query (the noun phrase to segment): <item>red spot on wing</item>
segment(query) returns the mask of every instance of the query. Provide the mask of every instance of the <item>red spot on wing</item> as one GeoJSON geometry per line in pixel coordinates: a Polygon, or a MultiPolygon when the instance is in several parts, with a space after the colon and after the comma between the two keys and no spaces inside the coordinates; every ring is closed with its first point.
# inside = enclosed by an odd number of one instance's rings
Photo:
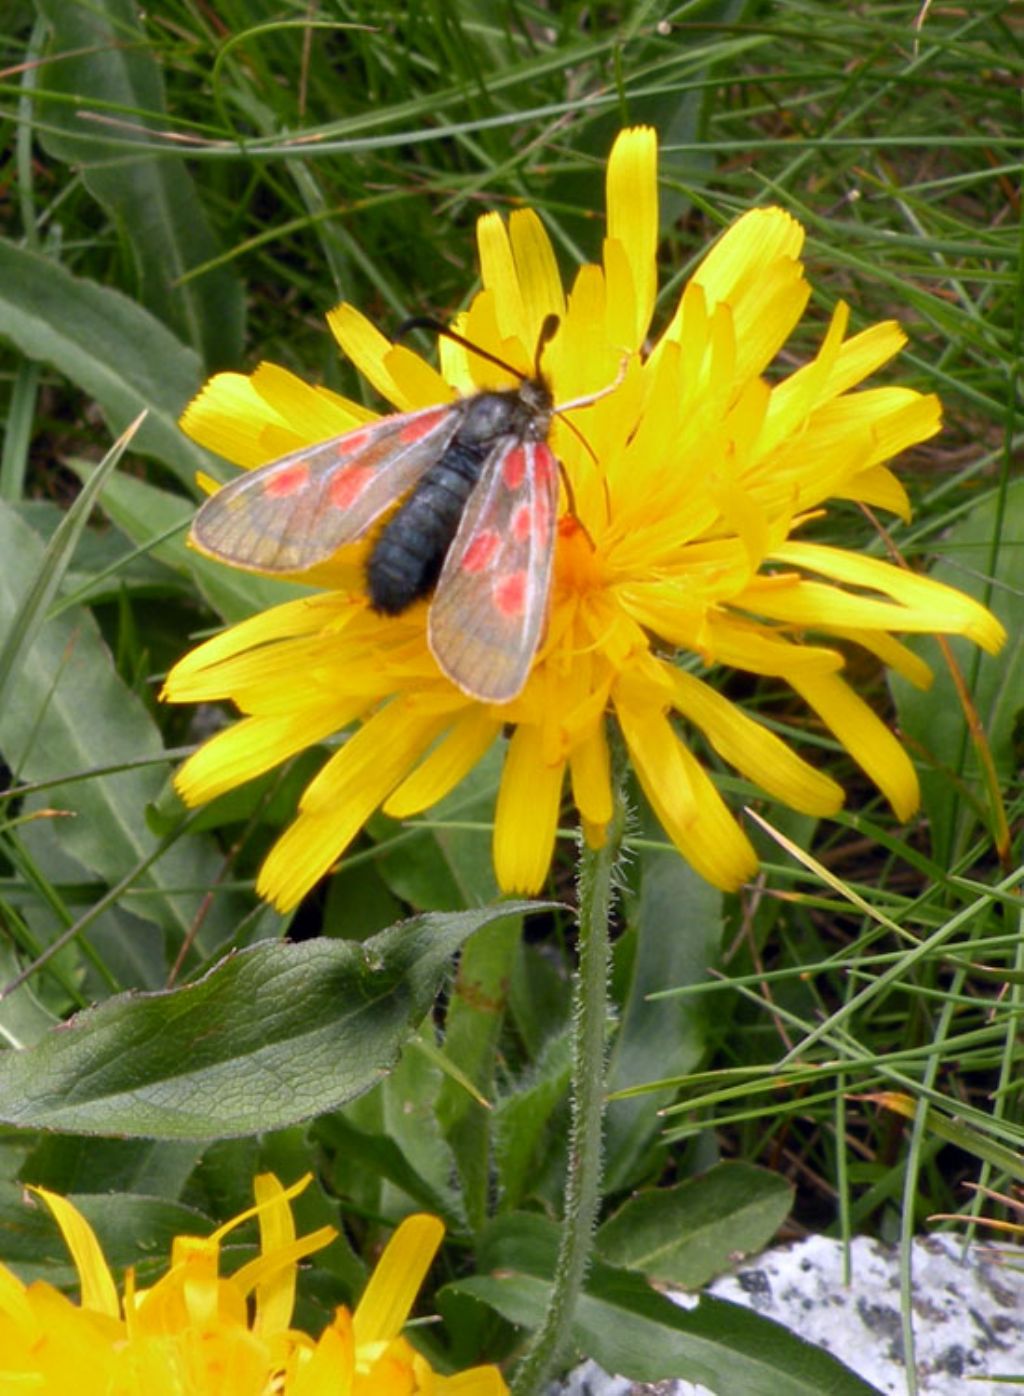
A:
{"type": "Polygon", "coordinates": [[[339,458],[343,459],[360,451],[367,445],[371,435],[370,431],[365,429],[353,431],[341,438],[337,444],[336,451],[339,458]]]}
{"type": "Polygon", "coordinates": [[[533,511],[528,503],[523,503],[516,508],[511,517],[511,532],[514,539],[519,543],[527,543],[534,527],[534,516],[533,511]]]}
{"type": "Polygon", "coordinates": [[[466,551],[460,565],[464,572],[475,573],[486,570],[499,549],[501,540],[499,535],[493,530],[483,530],[475,536],[466,551]]]}
{"type": "Polygon", "coordinates": [[[505,454],[501,467],[504,484],[511,491],[519,490],[525,477],[527,466],[525,448],[520,445],[512,448],[505,454]]]}
{"type": "Polygon", "coordinates": [[[519,617],[525,609],[527,575],[525,571],[519,570],[497,580],[492,588],[492,595],[496,607],[504,618],[511,619],[519,617]]]}
{"type": "Polygon", "coordinates": [[[536,447],[534,458],[534,468],[536,483],[542,488],[548,486],[556,474],[557,467],[554,455],[546,445],[541,444],[536,447]]]}
{"type": "Polygon", "coordinates": [[[446,408],[440,408],[435,411],[414,418],[406,423],[399,431],[399,439],[404,443],[412,443],[420,440],[434,429],[450,409],[446,408]]]}
{"type": "Polygon", "coordinates": [[[286,498],[305,486],[309,478],[309,467],[305,462],[299,461],[285,468],[271,473],[263,484],[264,494],[270,498],[286,498]]]}
{"type": "Polygon", "coordinates": [[[349,507],[362,491],[369,476],[373,473],[371,467],[352,467],[338,471],[330,481],[327,492],[327,500],[333,506],[340,509],[349,507]]]}

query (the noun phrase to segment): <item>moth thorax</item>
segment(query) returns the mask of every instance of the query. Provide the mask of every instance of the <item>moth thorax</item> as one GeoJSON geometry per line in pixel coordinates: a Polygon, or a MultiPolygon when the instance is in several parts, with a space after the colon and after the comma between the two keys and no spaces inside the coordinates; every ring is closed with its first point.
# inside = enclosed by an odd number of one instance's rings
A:
{"type": "Polygon", "coordinates": [[[513,436],[525,441],[537,441],[545,439],[550,426],[552,402],[548,390],[539,382],[527,379],[518,389],[500,392],[482,392],[466,400],[463,419],[458,431],[458,439],[464,445],[486,447],[502,438],[513,436]]]}

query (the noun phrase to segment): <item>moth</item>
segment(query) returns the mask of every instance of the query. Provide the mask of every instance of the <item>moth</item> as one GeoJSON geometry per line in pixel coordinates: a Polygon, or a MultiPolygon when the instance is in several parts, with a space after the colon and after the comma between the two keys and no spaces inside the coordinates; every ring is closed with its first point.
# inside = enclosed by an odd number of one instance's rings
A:
{"type": "MultiPolygon", "coordinates": [[[[553,415],[595,401],[595,395],[556,407],[539,370],[540,349],[557,327],[557,319],[543,327],[536,371],[513,389],[481,392],[435,407],[393,415],[289,454],[232,480],[201,505],[191,527],[190,542],[202,553],[240,568],[267,573],[293,574],[325,561],[340,547],[365,537],[384,514],[398,505],[373,542],[365,569],[370,606],[383,615],[397,615],[430,594],[427,628],[428,645],[441,670],[465,693],[483,702],[507,703],[525,686],[544,629],[553,564],[560,467],[547,441],[553,415]]],[[[473,353],[493,357],[468,343],[473,353]]]]}

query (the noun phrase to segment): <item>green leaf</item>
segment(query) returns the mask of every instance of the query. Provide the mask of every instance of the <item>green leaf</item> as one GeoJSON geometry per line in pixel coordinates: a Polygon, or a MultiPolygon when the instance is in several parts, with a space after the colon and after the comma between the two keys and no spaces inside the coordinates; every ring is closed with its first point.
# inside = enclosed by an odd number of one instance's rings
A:
{"type": "MultiPolygon", "coordinates": [[[[418,1033],[407,1042],[396,1066],[375,1096],[381,1130],[411,1163],[433,1194],[444,1200],[443,1215],[454,1218],[458,1230],[465,1231],[465,1210],[455,1185],[456,1173],[452,1150],[442,1131],[437,1115],[437,1099],[444,1077],[432,1057],[419,1049],[419,1039],[434,1034],[433,1022],[422,1023],[418,1033]]],[[[394,1197],[392,1188],[384,1187],[381,1193],[381,1208],[386,1214],[408,1209],[408,1197],[394,1197]]],[[[482,929],[485,936],[502,923],[495,922],[482,929]]]]}
{"type": "MultiPolygon", "coordinates": [[[[876,1396],[876,1390],[824,1351],[804,1343],[780,1325],[739,1306],[703,1295],[694,1308],[684,1309],[657,1292],[639,1277],[598,1263],[593,1266],[572,1327],[576,1346],[609,1372],[647,1383],[681,1377],[718,1391],[757,1396],[876,1396]]],[[[557,1228],[540,1216],[521,1214],[502,1218],[489,1229],[477,1254],[482,1273],[442,1290],[439,1299],[450,1289],[482,1299],[515,1324],[535,1328],[546,1311],[557,1248],[557,1228]]]]}
{"type": "MultiPolygon", "coordinates": [[[[66,604],[68,596],[91,603],[115,599],[126,593],[131,596],[145,594],[166,596],[171,590],[186,594],[186,585],[161,564],[143,555],[132,556],[123,539],[114,529],[87,529],[78,541],[74,556],[67,569],[60,605],[66,604]]],[[[50,501],[41,499],[15,502],[11,507],[31,529],[47,542],[66,517],[67,510],[50,501]]],[[[90,465],[90,474],[95,472],[95,464],[90,465]]],[[[68,461],[69,468],[75,469],[74,462],[68,461]]],[[[119,477],[115,476],[108,480],[108,485],[119,477]]]]}
{"type": "Polygon", "coordinates": [[[108,453],[51,537],[32,574],[25,578],[24,594],[0,645],[0,708],[4,702],[6,687],[26,647],[30,647],[44,621],[45,614],[59,587],[98,494],[138,427],[138,419],[108,453]]]}
{"type": "MultiPolygon", "coordinates": [[[[647,852],[638,868],[639,890],[629,911],[633,938],[628,987],[609,1065],[608,1093],[690,1073],[701,1062],[706,1046],[711,1000],[705,995],[650,999],[655,992],[707,981],[709,968],[717,962],[721,934],[722,896],[691,869],[675,851],[647,852]]],[[[665,1125],[658,1112],[676,1096],[669,1088],[610,1103],[606,1125],[607,1157],[605,1189],[608,1193],[629,1187],[641,1171],[650,1149],[665,1125]]]]}
{"type": "MultiPolygon", "coordinates": [[[[20,1048],[38,1041],[55,1023],[54,1014],[39,1001],[30,982],[26,981],[0,999],[0,1041],[10,1048],[20,1048]]],[[[8,983],[19,975],[22,968],[12,945],[5,943],[0,946],[0,982],[8,983]]]]}
{"type": "MultiPolygon", "coordinates": [[[[0,747],[8,764],[21,781],[62,781],[26,802],[26,812],[56,807],[75,817],[60,820],[60,848],[85,868],[114,885],[157,849],[159,840],[148,828],[143,813],[164,787],[167,773],[160,734],[141,701],[121,680],[91,614],[74,607],[32,630],[32,646],[22,652],[16,679],[0,709],[0,747]],[[116,767],[122,763],[127,768],[112,774],[89,774],[92,767],[116,767]],[[152,756],[153,765],[137,764],[152,756]]],[[[139,880],[146,894],[133,897],[129,909],[182,938],[193,925],[206,888],[213,883],[222,863],[213,846],[193,837],[173,844],[139,880]]],[[[11,635],[25,605],[30,579],[40,576],[44,554],[42,544],[9,507],[0,503],[0,644],[11,635]]],[[[204,920],[200,940],[212,945],[231,932],[239,903],[229,895],[214,899],[204,920]]],[[[30,824],[21,827],[17,834],[30,857],[41,839],[30,824]]]]}
{"type": "Polygon", "coordinates": [[[144,305],[197,351],[209,368],[234,367],[242,354],[244,305],[241,282],[223,266],[176,285],[187,270],[215,258],[222,249],[213,235],[184,160],[173,148],[125,153],[125,130],[118,129],[119,146],[103,138],[104,129],[82,111],[93,102],[123,107],[125,119],[138,126],[140,140],[153,139],[149,132],[165,131],[173,124],[167,114],[163,78],[139,21],[134,0],[37,0],[37,8],[52,27],[43,81],[49,92],[74,95],[72,103],[35,98],[42,119],[40,140],[49,153],[80,170],[83,181],[131,247],[138,276],[138,296],[144,305]]]}
{"type": "MultiPolygon", "coordinates": [[[[146,1268],[154,1266],[164,1272],[172,1240],[177,1234],[205,1235],[212,1229],[209,1220],[198,1212],[177,1202],[119,1192],[115,1194],[74,1194],[71,1199],[97,1232],[106,1258],[116,1270],[132,1265],[146,1268]]],[[[39,1279],[58,1287],[73,1288],[78,1284],[78,1276],[61,1233],[42,1199],[27,1199],[23,1188],[4,1187],[0,1192],[0,1255],[5,1263],[11,1264],[25,1284],[39,1279]]]]}
{"type": "MultiPolygon", "coordinates": [[[[156,1141],[140,1139],[101,1139],[45,1132],[20,1171],[20,1178],[68,1195],[94,1191],[99,1178],[107,1191],[179,1200],[188,1185],[201,1156],[201,1146],[191,1141],[156,1141]]],[[[238,1209],[251,1204],[251,1193],[238,1209]]],[[[189,1189],[195,1203],[195,1190],[189,1189]]]]}
{"type": "MultiPolygon", "coordinates": [[[[445,1054],[487,1099],[493,1094],[499,1036],[505,1019],[507,987],[522,932],[522,919],[511,917],[471,938],[463,949],[455,982],[449,996],[444,1045],[445,1054]]],[[[474,1231],[485,1222],[490,1192],[490,1148],[491,1112],[449,1077],[441,1088],[436,1113],[456,1156],[466,1208],[474,1231]]]]}
{"type": "MultiPolygon", "coordinates": [[[[1024,593],[1020,588],[1021,558],[1024,553],[1024,479],[1009,486],[1001,518],[995,495],[974,509],[942,539],[943,559],[928,575],[986,602],[1007,628],[1008,642],[999,656],[983,655],[969,641],[954,639],[950,643],[960,669],[969,684],[978,716],[987,736],[998,773],[1009,780],[1020,764],[1014,744],[1024,691],[1024,593]],[[991,588],[986,580],[991,574],[993,536],[999,536],[999,548],[991,588]]],[[[934,642],[909,639],[908,644],[925,657],[935,670],[935,682],[923,693],[895,674],[891,682],[901,728],[924,758],[918,762],[923,801],[931,827],[934,857],[944,864],[954,862],[977,824],[977,808],[964,795],[965,786],[984,801],[980,772],[957,691],[934,642]]]]}
{"type": "Polygon", "coordinates": [[[446,916],[429,914],[390,929],[362,944],[320,940],[299,944],[263,944],[227,959],[195,985],[164,993],[119,996],[76,1017],[28,1050],[0,1055],[0,1119],[14,1126],[180,1139],[231,1136],[274,1129],[331,1109],[371,1089],[394,1065],[403,1043],[428,1010],[449,968],[449,958],[470,934],[499,918],[533,909],[528,903],[518,903],[446,916]]]}
{"type": "Polygon", "coordinates": [[[567,1029],[548,1039],[536,1065],[525,1082],[499,1101],[494,1112],[493,1130],[496,1168],[501,1185],[501,1201],[504,1209],[516,1208],[529,1196],[538,1176],[544,1174],[545,1155],[551,1144],[549,1126],[552,1116],[566,1098],[569,1089],[571,1068],[571,1039],[567,1029]]]}
{"type": "Polygon", "coordinates": [[[331,1184],[336,1192],[351,1196],[350,1187],[365,1186],[368,1178],[373,1177],[391,1184],[419,1207],[440,1215],[449,1229],[465,1227],[465,1217],[457,1197],[446,1183],[440,1190],[420,1169],[421,1158],[417,1153],[410,1158],[393,1138],[358,1127],[349,1117],[350,1108],[323,1116],[313,1127],[317,1139],[329,1146],[336,1158],[331,1174],[331,1184]]]}
{"type": "Polygon", "coordinates": [[[738,1255],[757,1252],[770,1242],[792,1207],[794,1189],[786,1180],[763,1168],[740,1162],[719,1164],[700,1177],[688,1179],[676,1187],[645,1191],[629,1199],[599,1230],[596,1249],[607,1262],[644,1273],[648,1279],[696,1290],[734,1264],[738,1255]]]}
{"type": "Polygon", "coordinates": [[[118,291],[75,276],[46,256],[0,239],[0,334],[29,358],[51,364],[99,405],[113,432],[119,433],[145,409],[149,409],[132,448],[160,459],[190,486],[197,469],[210,471],[212,458],[183,435],[176,420],[201,383],[202,369],[199,358],[154,316],[118,291]]]}

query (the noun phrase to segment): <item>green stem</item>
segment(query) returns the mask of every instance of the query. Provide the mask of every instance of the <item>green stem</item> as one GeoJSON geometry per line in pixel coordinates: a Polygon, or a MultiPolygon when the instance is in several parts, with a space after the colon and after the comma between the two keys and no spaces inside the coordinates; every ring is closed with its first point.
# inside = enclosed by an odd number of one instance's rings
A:
{"type": "Polygon", "coordinates": [[[605,1052],[609,958],[609,922],[613,898],[613,875],[624,825],[621,791],[615,781],[616,808],[604,847],[595,851],[582,844],[579,869],[579,951],[573,998],[572,1130],[570,1139],[563,1226],[547,1316],[534,1334],[512,1381],[512,1396],[535,1396],[568,1350],[574,1313],[589,1262],[601,1193],[603,1126],[605,1103],[605,1052]]]}

